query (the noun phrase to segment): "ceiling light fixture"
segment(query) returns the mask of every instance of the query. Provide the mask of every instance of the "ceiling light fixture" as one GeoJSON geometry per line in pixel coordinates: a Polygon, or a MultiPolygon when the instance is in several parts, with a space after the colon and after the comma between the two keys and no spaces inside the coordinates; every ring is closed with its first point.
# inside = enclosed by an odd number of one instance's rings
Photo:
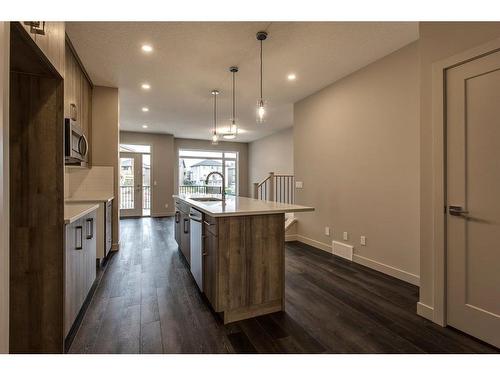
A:
{"type": "Polygon", "coordinates": [[[147,129],[148,127],[149,126],[145,124],[143,125],[142,126],[143,129],[147,129]]]}
{"type": "Polygon", "coordinates": [[[213,95],[214,99],[214,114],[213,112],[214,118],[214,123],[212,131],[212,145],[217,145],[218,143],[217,123],[217,96],[218,96],[220,92],[218,90],[214,89],[211,93],[213,95]]]}
{"type": "Polygon", "coordinates": [[[146,83],[143,83],[141,86],[141,88],[145,90],[149,90],[151,88],[150,84],[146,83]]]}
{"type": "Polygon", "coordinates": [[[232,116],[230,120],[230,124],[228,133],[223,134],[223,138],[231,140],[236,138],[238,130],[237,124],[236,121],[236,112],[235,89],[235,73],[239,70],[237,66],[233,66],[229,68],[229,70],[232,74],[232,116]]]}
{"type": "Polygon", "coordinates": [[[141,48],[143,52],[149,53],[153,51],[153,47],[151,45],[145,44],[141,46],[141,48]]]}
{"type": "Polygon", "coordinates": [[[257,123],[261,124],[264,123],[265,117],[266,108],[266,104],[263,98],[263,47],[262,42],[267,39],[268,33],[264,31],[259,31],[256,35],[257,40],[260,42],[260,97],[257,103],[257,123]]]}
{"type": "Polygon", "coordinates": [[[149,112],[149,108],[147,107],[142,107],[142,111],[145,112],[149,112]]]}
{"type": "Polygon", "coordinates": [[[288,75],[287,78],[289,81],[292,81],[296,79],[296,75],[292,73],[288,75]]]}

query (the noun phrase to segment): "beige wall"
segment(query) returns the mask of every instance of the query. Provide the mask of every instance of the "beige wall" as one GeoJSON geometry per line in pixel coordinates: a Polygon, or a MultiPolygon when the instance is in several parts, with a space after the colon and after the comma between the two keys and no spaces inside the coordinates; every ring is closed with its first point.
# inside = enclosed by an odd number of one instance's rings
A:
{"type": "Polygon", "coordinates": [[[8,121],[9,93],[9,52],[9,31],[9,22],[0,22],[0,51],[3,51],[0,57],[0,353],[8,353],[9,347],[9,185],[8,181],[9,175],[9,161],[8,157],[9,151],[8,121]]]}
{"type": "Polygon", "coordinates": [[[230,142],[221,142],[217,145],[212,145],[210,141],[202,140],[175,138],[174,145],[174,155],[175,159],[174,166],[174,191],[178,192],[178,153],[179,149],[202,150],[214,150],[235,151],[239,153],[239,160],[238,164],[239,170],[239,196],[248,196],[248,189],[249,185],[248,174],[248,143],[230,142]]]}
{"type": "Polygon", "coordinates": [[[151,161],[152,167],[151,185],[152,193],[151,216],[162,216],[173,215],[175,211],[172,198],[174,187],[173,179],[175,159],[174,154],[174,139],[172,135],[120,131],[120,143],[131,144],[150,145],[152,149],[151,161]]]}
{"type": "Polygon", "coordinates": [[[92,166],[110,166],[114,167],[114,179],[115,183],[114,190],[114,194],[116,198],[113,204],[113,248],[117,248],[119,241],[119,226],[118,175],[119,171],[118,164],[119,124],[119,102],[118,89],[109,87],[95,86],[93,90],[92,115],[92,166]]]}
{"type": "Polygon", "coordinates": [[[249,144],[249,192],[252,193],[253,189],[253,183],[260,182],[269,175],[269,171],[281,174],[293,174],[294,170],[293,161],[293,128],[289,128],[250,143],[249,144]]]}
{"type": "Polygon", "coordinates": [[[298,234],[308,239],[310,243],[325,249],[329,247],[332,239],[354,245],[355,260],[368,266],[417,284],[419,272],[419,64],[418,44],[415,42],[333,84],[295,104],[294,109],[294,167],[297,181],[303,181],[303,189],[297,189],[297,203],[314,206],[316,212],[298,214],[298,234]],[[333,236],[325,236],[324,231],[326,225],[335,231],[333,236]],[[360,246],[360,235],[367,236],[367,246],[360,246]],[[341,234],[346,230],[349,234],[349,241],[343,241],[341,234]]]}
{"type": "Polygon", "coordinates": [[[432,308],[434,304],[434,254],[433,241],[434,237],[433,226],[433,214],[434,210],[433,201],[433,161],[434,153],[431,115],[432,85],[432,63],[441,60],[496,38],[500,38],[500,23],[496,22],[422,22],[420,26],[420,51],[421,56],[420,65],[421,84],[420,133],[420,151],[421,184],[420,189],[421,213],[420,224],[421,258],[420,263],[421,275],[420,302],[432,308]]]}

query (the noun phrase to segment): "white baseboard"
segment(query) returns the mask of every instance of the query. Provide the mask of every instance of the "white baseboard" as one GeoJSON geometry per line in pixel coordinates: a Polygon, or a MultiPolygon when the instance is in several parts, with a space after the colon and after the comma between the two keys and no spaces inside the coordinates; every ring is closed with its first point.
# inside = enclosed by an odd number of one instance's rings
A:
{"type": "Polygon", "coordinates": [[[434,308],[425,304],[421,302],[418,302],[417,305],[417,314],[429,320],[433,321],[434,313],[434,308]]]}
{"type": "Polygon", "coordinates": [[[296,241],[297,241],[297,235],[295,234],[285,234],[285,242],[296,241]]]}
{"type": "MultiPolygon", "coordinates": [[[[419,286],[420,280],[419,276],[383,263],[355,254],[353,256],[353,261],[357,263],[376,270],[417,286],[419,286]]],[[[319,241],[314,240],[301,235],[297,234],[295,238],[298,241],[330,253],[332,253],[332,249],[331,245],[326,244],[319,241]]]]}
{"type": "Polygon", "coordinates": [[[333,254],[331,245],[326,244],[319,241],[314,240],[304,236],[297,234],[297,241],[302,242],[306,244],[322,250],[333,254]]]}
{"type": "Polygon", "coordinates": [[[113,243],[110,251],[118,251],[120,248],[120,242],[116,243],[113,243]]]}

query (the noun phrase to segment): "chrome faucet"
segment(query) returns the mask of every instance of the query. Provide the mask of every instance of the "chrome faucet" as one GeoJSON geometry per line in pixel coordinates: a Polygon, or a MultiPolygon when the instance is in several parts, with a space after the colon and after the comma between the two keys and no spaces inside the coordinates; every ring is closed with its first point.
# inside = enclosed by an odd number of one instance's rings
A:
{"type": "Polygon", "coordinates": [[[223,174],[217,171],[213,171],[208,174],[206,178],[205,184],[208,185],[209,179],[212,175],[219,175],[222,179],[222,184],[221,191],[223,204],[226,200],[225,187],[225,178],[223,174]]]}

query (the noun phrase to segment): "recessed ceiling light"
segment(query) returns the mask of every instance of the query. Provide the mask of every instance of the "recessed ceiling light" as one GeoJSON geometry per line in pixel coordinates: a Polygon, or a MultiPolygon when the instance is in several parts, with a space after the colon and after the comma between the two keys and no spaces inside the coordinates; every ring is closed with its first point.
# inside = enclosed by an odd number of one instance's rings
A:
{"type": "Polygon", "coordinates": [[[141,88],[145,90],[149,90],[151,88],[150,84],[146,83],[142,83],[144,84],[141,84],[141,88]]]}
{"type": "Polygon", "coordinates": [[[142,107],[142,111],[144,112],[148,112],[149,110],[149,108],[147,107],[142,107]]]}
{"type": "Polygon", "coordinates": [[[148,127],[149,126],[145,124],[143,125],[142,126],[143,129],[147,129],[148,127]]]}
{"type": "Polygon", "coordinates": [[[288,74],[287,79],[291,81],[295,80],[296,79],[296,75],[292,73],[290,74],[288,74]]]}
{"type": "Polygon", "coordinates": [[[153,51],[153,47],[151,45],[145,44],[141,46],[141,48],[143,52],[149,53],[153,51]]]}

